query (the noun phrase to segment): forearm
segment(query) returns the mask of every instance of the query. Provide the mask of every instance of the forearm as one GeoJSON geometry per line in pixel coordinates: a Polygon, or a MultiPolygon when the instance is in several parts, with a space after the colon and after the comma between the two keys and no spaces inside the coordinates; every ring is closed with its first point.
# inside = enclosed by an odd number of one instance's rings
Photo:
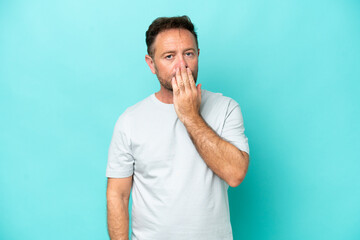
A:
{"type": "Polygon", "coordinates": [[[185,122],[185,126],[191,139],[200,155],[210,169],[221,178],[227,182],[231,187],[238,186],[244,178],[246,174],[248,166],[248,157],[232,144],[224,140],[205,122],[203,118],[200,115],[185,122]]]}
{"type": "Polygon", "coordinates": [[[128,240],[129,238],[129,219],[128,204],[128,200],[122,198],[116,197],[107,197],[107,212],[108,232],[111,240],[128,240]]]}
{"type": "Polygon", "coordinates": [[[189,134],[191,139],[200,155],[206,163],[208,167],[212,169],[214,173],[227,182],[230,186],[234,187],[240,184],[245,177],[249,161],[247,153],[244,153],[230,143],[224,140],[213,131],[206,123],[199,113],[201,102],[201,84],[195,85],[195,81],[190,68],[186,68],[182,63],[181,68],[176,68],[176,76],[172,78],[173,96],[174,108],[180,120],[186,128],[189,134]]]}

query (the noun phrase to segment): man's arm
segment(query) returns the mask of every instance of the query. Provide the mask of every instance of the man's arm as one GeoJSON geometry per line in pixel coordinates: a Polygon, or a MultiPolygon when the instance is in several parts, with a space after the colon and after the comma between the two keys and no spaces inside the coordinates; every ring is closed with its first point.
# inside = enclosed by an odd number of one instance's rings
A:
{"type": "Polygon", "coordinates": [[[210,169],[221,178],[227,182],[230,186],[235,187],[241,183],[245,177],[249,163],[249,157],[247,153],[240,150],[235,146],[219,137],[216,132],[209,127],[201,116],[199,112],[201,100],[201,83],[196,86],[190,68],[185,68],[185,66],[181,66],[181,69],[177,69],[176,76],[172,78],[173,96],[174,108],[179,118],[184,124],[197,150],[210,169]]]}
{"type": "Polygon", "coordinates": [[[132,176],[124,178],[108,178],[106,197],[107,195],[107,214],[108,232],[111,240],[129,240],[129,215],[128,206],[131,188],[132,186],[132,176]]]}
{"type": "Polygon", "coordinates": [[[244,180],[249,164],[249,156],[247,153],[240,150],[232,144],[224,140],[216,134],[217,133],[210,128],[200,115],[185,122],[185,126],[190,136],[190,137],[201,157],[212,170],[216,174],[223,179],[232,187],[238,186],[244,180]]]}

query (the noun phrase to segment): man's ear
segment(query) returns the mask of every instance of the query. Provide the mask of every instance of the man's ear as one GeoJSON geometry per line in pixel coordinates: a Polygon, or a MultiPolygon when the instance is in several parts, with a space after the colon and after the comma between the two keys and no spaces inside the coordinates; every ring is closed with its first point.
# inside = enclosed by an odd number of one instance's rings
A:
{"type": "Polygon", "coordinates": [[[156,73],[153,59],[148,55],[145,55],[145,60],[148,65],[149,66],[152,73],[154,74],[156,73]]]}
{"type": "Polygon", "coordinates": [[[198,57],[200,53],[200,49],[198,49],[198,57]]]}

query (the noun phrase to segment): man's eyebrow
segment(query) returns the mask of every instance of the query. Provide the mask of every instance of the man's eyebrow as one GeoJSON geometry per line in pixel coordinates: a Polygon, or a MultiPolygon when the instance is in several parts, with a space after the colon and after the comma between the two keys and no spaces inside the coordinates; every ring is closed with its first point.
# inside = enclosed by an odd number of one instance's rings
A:
{"type": "Polygon", "coordinates": [[[188,48],[186,49],[185,50],[185,51],[192,50],[195,52],[197,51],[193,48],[188,48]]]}
{"type": "MultiPolygon", "coordinates": [[[[172,53],[176,53],[176,51],[171,50],[167,51],[166,51],[160,55],[162,56],[166,54],[172,53]]],[[[193,48],[186,48],[188,49],[184,49],[184,52],[191,50],[193,50],[195,52],[197,51],[193,48]]]]}
{"type": "Polygon", "coordinates": [[[160,55],[162,56],[169,53],[175,53],[177,51],[173,51],[169,50],[170,51],[166,51],[160,55]]]}

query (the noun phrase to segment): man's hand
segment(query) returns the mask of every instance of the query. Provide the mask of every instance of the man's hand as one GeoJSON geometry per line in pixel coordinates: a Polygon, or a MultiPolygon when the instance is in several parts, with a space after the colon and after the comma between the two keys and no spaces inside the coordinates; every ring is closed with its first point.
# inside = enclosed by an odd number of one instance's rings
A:
{"type": "Polygon", "coordinates": [[[185,124],[186,122],[191,121],[201,116],[199,112],[201,101],[201,83],[195,86],[195,82],[190,68],[186,68],[183,64],[181,67],[176,69],[176,76],[172,78],[173,96],[174,107],[179,119],[185,124]]]}

